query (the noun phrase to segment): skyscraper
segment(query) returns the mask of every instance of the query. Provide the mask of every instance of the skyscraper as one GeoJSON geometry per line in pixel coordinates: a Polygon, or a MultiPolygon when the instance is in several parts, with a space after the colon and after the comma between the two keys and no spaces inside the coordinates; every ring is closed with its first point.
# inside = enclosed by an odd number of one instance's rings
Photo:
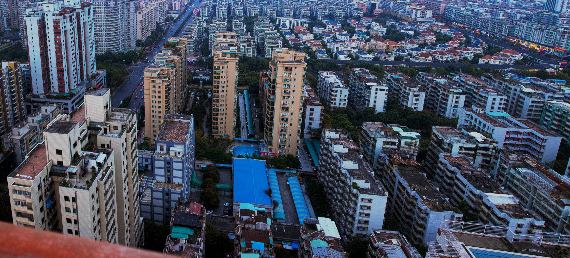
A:
{"type": "Polygon", "coordinates": [[[78,0],[66,0],[62,2],[44,2],[26,11],[25,19],[31,71],[33,93],[37,95],[44,95],[48,93],[54,93],[65,94],[74,89],[82,82],[87,81],[96,70],[92,4],[86,2],[82,3],[78,0]]]}
{"type": "Polygon", "coordinates": [[[186,39],[182,38],[171,38],[164,44],[161,52],[155,56],[155,63],[145,69],[144,76],[145,112],[145,135],[152,144],[157,137],[161,125],[167,114],[175,114],[180,111],[186,90],[186,39]]]}
{"type": "Polygon", "coordinates": [[[560,12],[564,13],[567,12],[568,8],[568,0],[547,0],[546,5],[546,10],[556,12],[560,12]]]}
{"type": "Polygon", "coordinates": [[[24,99],[23,94],[23,74],[18,62],[1,62],[0,87],[0,133],[3,134],[9,132],[12,126],[24,122],[26,115],[26,109],[23,104],[24,99]]]}
{"type": "Polygon", "coordinates": [[[236,99],[238,74],[239,49],[237,46],[237,34],[233,33],[218,33],[215,41],[214,50],[214,59],[213,68],[214,74],[213,78],[212,125],[212,136],[220,138],[226,138],[233,139],[235,136],[235,125],[236,99]]]}
{"type": "Polygon", "coordinates": [[[106,52],[123,52],[135,49],[136,37],[136,6],[134,0],[92,0],[94,8],[94,28],[96,51],[97,54],[102,54],[106,52]]]}
{"type": "Polygon", "coordinates": [[[265,74],[266,78],[261,88],[263,105],[264,122],[265,124],[263,137],[269,153],[274,153],[275,155],[288,154],[296,155],[299,143],[299,137],[302,123],[303,101],[303,89],[306,66],[304,53],[293,51],[285,48],[274,51],[272,60],[269,63],[269,71],[265,74]]]}

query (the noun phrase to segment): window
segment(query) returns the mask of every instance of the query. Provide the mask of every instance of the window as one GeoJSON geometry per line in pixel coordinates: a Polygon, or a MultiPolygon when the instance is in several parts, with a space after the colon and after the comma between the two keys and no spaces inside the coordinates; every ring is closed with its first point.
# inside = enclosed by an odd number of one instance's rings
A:
{"type": "Polygon", "coordinates": [[[71,223],[71,219],[70,218],[66,218],[66,222],[69,223],[71,223]]]}
{"type": "Polygon", "coordinates": [[[64,196],[64,201],[70,201],[70,200],[69,196],[64,196]]]}
{"type": "Polygon", "coordinates": [[[62,150],[60,149],[56,149],[56,154],[58,155],[62,155],[62,150]]]}

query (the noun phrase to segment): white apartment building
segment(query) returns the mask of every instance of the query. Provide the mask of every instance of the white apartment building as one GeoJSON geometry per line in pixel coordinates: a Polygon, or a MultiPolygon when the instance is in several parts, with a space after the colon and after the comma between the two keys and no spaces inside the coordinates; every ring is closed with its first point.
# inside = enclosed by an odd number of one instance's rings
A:
{"type": "Polygon", "coordinates": [[[483,111],[488,112],[505,112],[507,97],[501,94],[495,90],[490,88],[481,88],[483,89],[478,89],[472,92],[470,92],[469,97],[473,103],[472,108],[477,108],[483,111]]]}
{"type": "Polygon", "coordinates": [[[423,111],[424,107],[424,102],[426,97],[426,93],[420,89],[420,85],[412,78],[408,76],[401,73],[391,72],[386,72],[384,80],[389,89],[389,93],[393,98],[397,99],[399,103],[402,107],[409,108],[415,111],[423,111]]]}
{"type": "Polygon", "coordinates": [[[545,222],[525,208],[521,200],[503,189],[498,181],[494,180],[487,171],[475,168],[468,157],[463,155],[454,155],[441,153],[433,177],[440,187],[440,190],[446,194],[453,205],[458,206],[462,203],[468,204],[469,210],[463,214],[465,219],[476,220],[481,223],[507,227],[510,231],[525,234],[533,234],[535,230],[542,230],[545,224],[545,222]]]}
{"type": "Polygon", "coordinates": [[[387,192],[378,180],[374,178],[374,173],[368,164],[363,160],[358,146],[350,139],[346,133],[340,130],[325,129],[322,134],[318,176],[320,181],[324,184],[324,188],[333,211],[333,217],[340,229],[341,236],[346,239],[356,235],[367,235],[378,229],[382,229],[388,197],[387,192]]]}
{"type": "Polygon", "coordinates": [[[101,89],[87,94],[85,104],[82,108],[71,115],[60,115],[48,124],[43,134],[44,143],[37,146],[16,170],[8,176],[14,223],[39,229],[57,231],[67,234],[131,246],[141,246],[142,240],[143,226],[138,206],[138,165],[136,157],[136,113],[120,109],[110,110],[110,92],[106,89],[101,89]]]}
{"type": "Polygon", "coordinates": [[[493,139],[498,142],[498,147],[508,149],[517,153],[529,155],[537,159],[541,162],[550,162],[555,161],[562,138],[562,137],[540,126],[529,120],[513,118],[508,113],[497,113],[477,112],[469,108],[462,110],[459,116],[458,128],[465,128],[489,135],[493,139]]]}
{"type": "Polygon", "coordinates": [[[108,52],[124,52],[135,49],[136,45],[136,2],[133,0],[93,0],[94,20],[95,48],[96,54],[102,54],[108,52]]]}
{"type": "Polygon", "coordinates": [[[385,161],[378,169],[376,174],[385,186],[389,196],[387,213],[396,220],[401,232],[414,244],[425,243],[435,240],[440,226],[443,221],[454,220],[462,220],[463,214],[456,213],[457,209],[449,203],[447,196],[441,192],[437,186],[427,178],[421,165],[413,159],[407,159],[397,154],[384,155],[385,161]]]}
{"type": "Polygon", "coordinates": [[[370,74],[369,70],[362,68],[353,68],[350,75],[349,82],[349,87],[350,89],[348,101],[350,106],[357,111],[361,111],[367,108],[373,108],[376,113],[385,112],[388,95],[388,87],[381,83],[374,75],[370,74]]]}
{"type": "Polygon", "coordinates": [[[304,89],[304,104],[305,106],[303,110],[305,112],[303,121],[304,123],[303,127],[304,137],[302,138],[311,138],[312,133],[316,132],[317,130],[321,128],[322,124],[322,119],[321,115],[323,110],[323,107],[319,99],[311,87],[305,84],[304,89]]]}
{"type": "Polygon", "coordinates": [[[349,90],[335,73],[331,71],[320,71],[318,77],[317,92],[318,96],[322,98],[330,107],[335,108],[346,108],[348,103],[349,90]]]}
{"type": "Polygon", "coordinates": [[[54,93],[65,94],[74,89],[82,82],[90,80],[91,76],[96,71],[95,52],[95,42],[93,20],[93,6],[89,3],[82,3],[78,0],[70,0],[63,2],[44,2],[26,11],[25,17],[32,83],[33,94],[44,95],[48,93],[54,93]]]}

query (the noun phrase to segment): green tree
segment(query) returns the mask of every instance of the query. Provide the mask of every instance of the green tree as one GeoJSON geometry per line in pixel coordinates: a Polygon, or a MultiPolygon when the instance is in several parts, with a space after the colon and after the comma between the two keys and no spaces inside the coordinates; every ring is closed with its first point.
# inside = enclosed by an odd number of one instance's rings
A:
{"type": "Polygon", "coordinates": [[[145,219],[144,222],[144,232],[145,230],[144,239],[144,249],[162,252],[164,249],[167,237],[170,232],[170,228],[166,225],[156,224],[150,221],[145,219]]]}
{"type": "Polygon", "coordinates": [[[208,179],[206,178],[212,179],[215,183],[219,183],[220,179],[220,176],[218,170],[213,166],[209,166],[204,169],[203,170],[203,179],[208,179]]]}
{"type": "Polygon", "coordinates": [[[233,253],[233,241],[229,238],[227,234],[218,230],[212,225],[210,223],[206,223],[205,252],[206,258],[222,258],[233,253]]]}

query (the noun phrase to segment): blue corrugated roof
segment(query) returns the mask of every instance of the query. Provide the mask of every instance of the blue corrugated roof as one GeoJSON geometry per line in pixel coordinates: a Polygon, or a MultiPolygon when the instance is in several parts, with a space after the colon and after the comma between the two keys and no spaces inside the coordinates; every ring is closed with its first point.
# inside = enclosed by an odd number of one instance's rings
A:
{"type": "Polygon", "coordinates": [[[305,202],[304,196],[301,189],[300,184],[297,178],[293,177],[289,177],[288,180],[289,185],[295,206],[300,224],[303,224],[304,219],[306,218],[310,218],[309,211],[308,213],[308,208],[305,202]]]}
{"type": "Polygon", "coordinates": [[[537,257],[541,257],[539,256],[532,256],[520,254],[506,252],[500,251],[475,248],[470,247],[469,250],[476,258],[520,258],[537,257]]]}
{"type": "Polygon", "coordinates": [[[235,158],[233,159],[234,181],[234,201],[237,202],[248,203],[271,206],[272,204],[271,198],[264,192],[269,189],[269,186],[265,161],[252,159],[235,158]]]}

